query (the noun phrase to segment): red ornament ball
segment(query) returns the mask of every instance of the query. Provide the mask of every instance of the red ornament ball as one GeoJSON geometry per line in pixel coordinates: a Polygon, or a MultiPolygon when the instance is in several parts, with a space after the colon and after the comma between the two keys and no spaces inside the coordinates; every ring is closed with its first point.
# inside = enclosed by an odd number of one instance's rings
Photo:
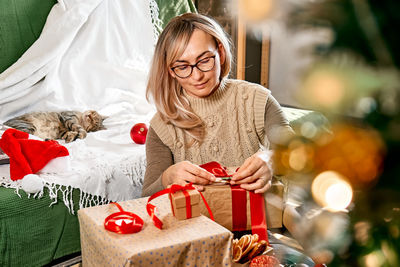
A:
{"type": "Polygon", "coordinates": [[[133,141],[137,144],[145,144],[148,129],[145,123],[137,123],[131,128],[130,135],[133,141]]]}
{"type": "Polygon", "coordinates": [[[260,266],[267,267],[278,267],[280,266],[280,262],[279,261],[276,257],[267,255],[260,255],[251,260],[249,267],[256,267],[260,266]]]}

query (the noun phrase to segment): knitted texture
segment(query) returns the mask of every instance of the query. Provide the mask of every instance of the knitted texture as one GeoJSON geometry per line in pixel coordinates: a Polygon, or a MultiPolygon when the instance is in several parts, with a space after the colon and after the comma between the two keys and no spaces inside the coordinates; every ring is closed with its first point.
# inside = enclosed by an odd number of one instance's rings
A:
{"type": "Polygon", "coordinates": [[[194,112],[201,117],[206,126],[206,137],[202,143],[189,146],[191,140],[189,136],[181,129],[163,121],[158,112],[153,118],[150,123],[152,127],[160,138],[172,151],[175,163],[185,160],[191,161],[196,164],[201,164],[212,161],[217,161],[226,166],[239,166],[249,157],[258,151],[261,145],[268,147],[268,141],[265,136],[264,127],[264,122],[265,108],[269,93],[269,91],[262,86],[244,81],[236,80],[226,80],[211,96],[204,98],[198,98],[185,94],[194,112]]]}

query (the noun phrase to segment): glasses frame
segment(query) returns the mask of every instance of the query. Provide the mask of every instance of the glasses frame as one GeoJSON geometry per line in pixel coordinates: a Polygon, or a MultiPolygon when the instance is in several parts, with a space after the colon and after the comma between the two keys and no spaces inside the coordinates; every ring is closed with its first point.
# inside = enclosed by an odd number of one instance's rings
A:
{"type": "Polygon", "coordinates": [[[193,69],[196,67],[199,71],[204,72],[208,72],[214,69],[215,65],[215,61],[216,55],[212,55],[214,56],[209,56],[202,59],[198,61],[194,64],[187,64],[187,65],[187,66],[191,67],[190,73],[186,76],[183,77],[179,75],[175,72],[175,69],[181,66],[186,64],[184,64],[173,67],[171,67],[171,69],[174,73],[176,75],[180,78],[183,79],[187,78],[191,76],[193,72],[193,69]],[[213,58],[214,62],[213,67],[212,65],[211,69],[205,71],[199,68],[198,65],[201,62],[206,59],[211,59],[209,58],[213,58]]]}

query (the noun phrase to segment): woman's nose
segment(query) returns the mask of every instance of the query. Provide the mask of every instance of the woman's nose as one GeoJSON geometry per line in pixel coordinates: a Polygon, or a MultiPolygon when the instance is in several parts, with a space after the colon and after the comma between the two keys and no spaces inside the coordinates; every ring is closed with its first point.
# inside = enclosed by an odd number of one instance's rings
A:
{"type": "Polygon", "coordinates": [[[198,80],[202,78],[204,74],[203,72],[196,67],[194,67],[192,73],[192,78],[198,80]]]}

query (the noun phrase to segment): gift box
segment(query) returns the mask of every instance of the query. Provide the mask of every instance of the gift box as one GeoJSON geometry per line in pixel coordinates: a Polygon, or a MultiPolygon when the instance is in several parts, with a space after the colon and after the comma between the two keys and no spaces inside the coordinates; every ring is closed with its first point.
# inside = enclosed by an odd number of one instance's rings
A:
{"type": "Polygon", "coordinates": [[[187,220],[179,220],[172,215],[170,201],[166,194],[151,201],[157,208],[156,216],[163,222],[162,230],[156,227],[146,211],[147,197],[118,203],[126,211],[133,212],[143,219],[144,225],[142,231],[132,234],[119,234],[105,230],[104,221],[107,216],[118,211],[116,206],[110,204],[82,209],[78,211],[81,238],[82,266],[207,266],[232,266],[232,260],[231,250],[233,234],[228,230],[204,216],[200,216],[187,220]]]}
{"type": "Polygon", "coordinates": [[[186,190],[181,190],[174,192],[169,195],[171,202],[172,210],[174,215],[177,219],[182,220],[195,217],[200,216],[200,196],[199,192],[195,189],[190,189],[186,190]]]}
{"type": "MultiPolygon", "coordinates": [[[[252,217],[251,219],[250,193],[246,191],[245,197],[242,196],[242,202],[239,206],[236,200],[236,203],[232,197],[233,191],[230,185],[213,184],[211,185],[205,186],[205,190],[202,192],[213,213],[215,221],[228,229],[232,231],[252,230],[251,225],[252,217]],[[245,218],[239,218],[243,221],[245,219],[246,223],[245,225],[241,225],[240,229],[235,229],[235,216],[238,211],[246,211],[245,218]]],[[[278,228],[282,227],[283,201],[284,186],[281,182],[274,180],[271,187],[264,195],[265,215],[268,228],[278,228]]],[[[202,215],[209,216],[205,207],[201,202],[200,209],[202,215]]]]}

